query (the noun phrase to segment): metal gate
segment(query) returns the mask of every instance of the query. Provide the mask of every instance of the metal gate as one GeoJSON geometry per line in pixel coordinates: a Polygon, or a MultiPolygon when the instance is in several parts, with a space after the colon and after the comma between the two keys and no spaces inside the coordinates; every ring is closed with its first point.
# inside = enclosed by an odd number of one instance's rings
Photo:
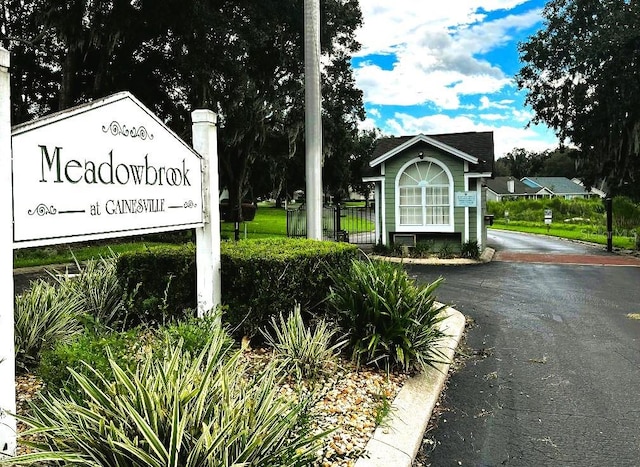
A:
{"type": "MultiPolygon", "coordinates": [[[[375,233],[375,220],[374,207],[346,207],[339,205],[323,207],[322,218],[323,240],[348,242],[356,244],[375,244],[377,240],[375,233]]],[[[297,209],[287,211],[287,237],[306,237],[307,233],[306,224],[307,211],[304,205],[297,209]]]]}

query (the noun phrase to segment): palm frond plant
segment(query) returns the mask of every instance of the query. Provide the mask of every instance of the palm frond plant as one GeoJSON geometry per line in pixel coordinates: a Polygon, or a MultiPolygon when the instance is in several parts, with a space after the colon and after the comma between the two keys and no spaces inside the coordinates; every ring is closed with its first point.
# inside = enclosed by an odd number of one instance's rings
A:
{"type": "Polygon", "coordinates": [[[78,296],[65,290],[57,288],[43,280],[33,281],[30,288],[15,297],[14,319],[16,363],[19,368],[26,369],[35,366],[38,362],[42,350],[52,348],[54,344],[71,339],[83,330],[79,320],[82,309],[82,302],[78,296]]]}
{"type": "Polygon", "coordinates": [[[348,332],[350,350],[356,363],[376,364],[387,369],[398,367],[406,371],[420,371],[441,361],[444,357],[438,346],[444,335],[438,325],[444,318],[444,305],[436,305],[435,291],[442,281],[442,277],[428,285],[416,285],[409,277],[401,264],[366,259],[353,261],[348,274],[335,273],[328,302],[336,314],[340,326],[348,332]]]}
{"type": "Polygon", "coordinates": [[[122,368],[111,358],[113,379],[108,379],[96,371],[92,377],[73,372],[73,376],[83,391],[82,397],[71,397],[64,393],[42,395],[38,403],[34,404],[28,417],[21,417],[30,428],[23,436],[38,435],[39,442],[24,443],[33,446],[37,451],[0,462],[11,465],[32,465],[37,462],[59,462],[65,465],[131,467],[181,467],[258,465],[263,466],[307,466],[312,462],[322,434],[312,434],[307,424],[308,400],[289,400],[279,394],[277,370],[272,365],[255,377],[247,376],[240,352],[229,349],[226,332],[220,329],[213,333],[204,350],[194,356],[183,350],[181,344],[167,346],[165,358],[153,358],[152,354],[134,371],[122,368]]]}
{"type": "Polygon", "coordinates": [[[269,346],[273,348],[276,359],[284,368],[292,369],[298,380],[305,380],[314,379],[330,373],[335,368],[337,357],[341,348],[346,344],[346,340],[336,341],[338,330],[323,319],[319,320],[313,328],[305,324],[300,309],[300,305],[296,305],[294,311],[285,318],[282,314],[271,318],[271,327],[273,335],[268,331],[260,330],[269,346]]]}

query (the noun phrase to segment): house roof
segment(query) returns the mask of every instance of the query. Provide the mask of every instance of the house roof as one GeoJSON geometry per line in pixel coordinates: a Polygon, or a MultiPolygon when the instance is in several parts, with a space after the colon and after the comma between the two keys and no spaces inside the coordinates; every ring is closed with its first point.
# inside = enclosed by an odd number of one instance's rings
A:
{"type": "Polygon", "coordinates": [[[377,165],[405,149],[419,143],[425,143],[468,161],[473,164],[474,171],[481,173],[492,173],[495,159],[494,153],[493,132],[468,132],[464,133],[457,133],[430,135],[420,135],[383,138],[377,141],[370,162],[372,167],[377,165]]]}
{"type": "Polygon", "coordinates": [[[488,189],[499,195],[512,195],[516,196],[520,195],[535,194],[539,192],[541,187],[531,187],[517,179],[507,176],[502,176],[486,180],[485,183],[488,189]],[[514,183],[514,188],[513,192],[509,191],[507,182],[512,179],[514,183]]]}
{"type": "Polygon", "coordinates": [[[531,187],[545,187],[553,193],[557,195],[570,194],[579,194],[584,195],[589,193],[583,187],[576,183],[565,177],[525,177],[520,180],[525,184],[531,187]]]}

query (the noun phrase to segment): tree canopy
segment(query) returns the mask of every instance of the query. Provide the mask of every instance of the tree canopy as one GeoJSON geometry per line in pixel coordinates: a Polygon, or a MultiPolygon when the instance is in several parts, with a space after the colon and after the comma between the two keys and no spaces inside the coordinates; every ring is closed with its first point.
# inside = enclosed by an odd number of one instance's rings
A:
{"type": "Polygon", "coordinates": [[[534,123],[542,122],[553,128],[562,141],[568,141],[578,148],[579,169],[588,185],[605,178],[612,194],[624,193],[637,188],[640,183],[640,59],[640,2],[631,0],[549,0],[543,11],[544,27],[519,46],[521,60],[524,64],[516,77],[519,88],[527,91],[526,103],[535,111],[534,123]]]}
{"type": "Polygon", "coordinates": [[[494,171],[494,176],[512,176],[518,179],[525,177],[538,177],[542,176],[549,177],[565,177],[570,178],[578,177],[579,174],[576,169],[576,163],[577,151],[573,150],[559,150],[538,152],[528,151],[523,148],[515,148],[503,157],[496,160],[494,171]]]}
{"type": "MultiPolygon", "coordinates": [[[[271,166],[275,180],[288,159],[304,157],[303,135],[304,113],[303,1],[293,0],[3,0],[0,10],[0,43],[12,53],[12,120],[15,124],[119,91],[128,90],[155,112],[183,139],[190,140],[190,112],[197,108],[209,108],[218,113],[221,184],[229,189],[233,215],[240,216],[240,203],[248,191],[252,165],[258,161],[275,160],[271,166]]],[[[351,54],[360,48],[353,35],[362,20],[358,0],[324,0],[321,4],[321,36],[326,158],[348,158],[349,154],[341,150],[345,138],[354,137],[358,121],[363,118],[362,93],[356,88],[349,63],[351,54]]]]}

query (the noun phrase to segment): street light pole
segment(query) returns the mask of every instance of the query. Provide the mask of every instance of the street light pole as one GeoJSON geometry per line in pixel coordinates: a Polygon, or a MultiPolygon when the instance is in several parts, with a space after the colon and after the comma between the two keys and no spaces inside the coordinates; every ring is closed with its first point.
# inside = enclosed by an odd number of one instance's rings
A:
{"type": "Polygon", "coordinates": [[[305,201],[307,209],[307,238],[321,240],[322,236],[322,132],[321,109],[320,58],[320,9],[319,0],[304,0],[304,45],[305,67],[305,167],[306,180],[305,201]]]}

